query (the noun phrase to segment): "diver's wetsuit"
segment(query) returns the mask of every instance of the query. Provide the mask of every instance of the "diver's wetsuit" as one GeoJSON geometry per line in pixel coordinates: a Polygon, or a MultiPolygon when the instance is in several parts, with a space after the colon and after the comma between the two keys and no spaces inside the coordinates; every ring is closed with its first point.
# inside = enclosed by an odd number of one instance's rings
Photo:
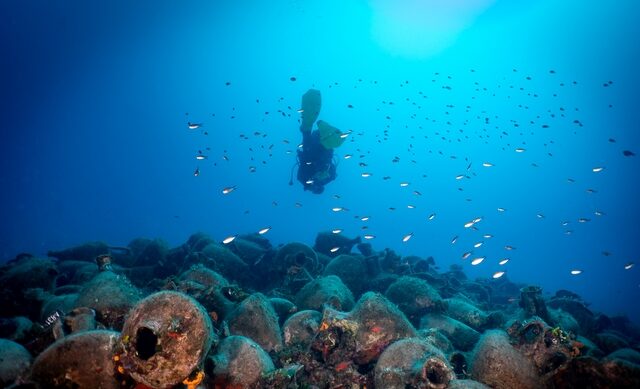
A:
{"type": "Polygon", "coordinates": [[[297,180],[302,183],[304,190],[310,190],[314,193],[318,194],[322,193],[326,184],[332,181],[336,178],[336,167],[333,161],[333,149],[326,149],[320,142],[319,131],[301,131],[303,135],[302,150],[297,151],[299,165],[297,175],[297,180]]]}

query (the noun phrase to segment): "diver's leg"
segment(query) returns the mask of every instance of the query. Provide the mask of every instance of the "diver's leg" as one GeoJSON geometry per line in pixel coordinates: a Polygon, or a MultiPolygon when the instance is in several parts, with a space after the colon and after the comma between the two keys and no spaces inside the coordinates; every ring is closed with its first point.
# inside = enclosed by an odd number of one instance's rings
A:
{"type": "Polygon", "coordinates": [[[311,132],[313,124],[317,119],[321,108],[321,96],[319,91],[314,89],[310,89],[302,96],[301,111],[301,121],[300,130],[304,133],[311,132]]]}
{"type": "Polygon", "coordinates": [[[306,149],[309,149],[311,144],[311,131],[302,131],[302,139],[303,151],[306,147],[306,149]]]}

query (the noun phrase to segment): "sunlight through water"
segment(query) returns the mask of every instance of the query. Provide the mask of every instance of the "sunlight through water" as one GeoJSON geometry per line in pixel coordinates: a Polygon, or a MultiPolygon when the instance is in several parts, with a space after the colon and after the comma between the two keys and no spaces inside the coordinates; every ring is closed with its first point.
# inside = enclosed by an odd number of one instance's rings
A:
{"type": "Polygon", "coordinates": [[[373,13],[372,28],[373,38],[379,45],[392,54],[404,57],[415,58],[425,58],[435,55],[453,44],[460,33],[474,22],[474,20],[493,4],[495,0],[400,0],[396,1],[380,0],[370,0],[373,13]]]}

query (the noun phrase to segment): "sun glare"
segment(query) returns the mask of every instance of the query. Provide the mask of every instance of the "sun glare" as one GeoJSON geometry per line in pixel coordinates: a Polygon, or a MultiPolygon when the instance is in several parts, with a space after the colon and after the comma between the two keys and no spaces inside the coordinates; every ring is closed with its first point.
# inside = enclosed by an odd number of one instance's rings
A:
{"type": "Polygon", "coordinates": [[[474,22],[474,20],[492,4],[495,0],[370,0],[373,14],[372,23],[372,34],[375,41],[382,47],[392,54],[407,57],[423,58],[431,56],[440,52],[453,44],[460,33],[474,22]]]}

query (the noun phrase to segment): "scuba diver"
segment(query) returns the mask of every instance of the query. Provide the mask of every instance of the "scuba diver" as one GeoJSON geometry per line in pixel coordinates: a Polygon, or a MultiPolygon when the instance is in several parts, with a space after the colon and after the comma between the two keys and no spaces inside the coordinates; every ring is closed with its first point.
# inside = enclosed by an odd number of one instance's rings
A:
{"type": "MultiPolygon", "coordinates": [[[[321,194],[324,190],[324,186],[336,178],[336,163],[333,156],[334,150],[344,142],[346,135],[336,128],[321,120],[317,121],[321,106],[321,96],[318,90],[310,89],[302,96],[301,117],[302,148],[297,150],[297,180],[302,184],[305,191],[309,190],[315,194],[321,194]],[[313,123],[317,123],[317,130],[312,130],[313,123]]],[[[289,184],[293,185],[292,176],[289,184]]]]}

